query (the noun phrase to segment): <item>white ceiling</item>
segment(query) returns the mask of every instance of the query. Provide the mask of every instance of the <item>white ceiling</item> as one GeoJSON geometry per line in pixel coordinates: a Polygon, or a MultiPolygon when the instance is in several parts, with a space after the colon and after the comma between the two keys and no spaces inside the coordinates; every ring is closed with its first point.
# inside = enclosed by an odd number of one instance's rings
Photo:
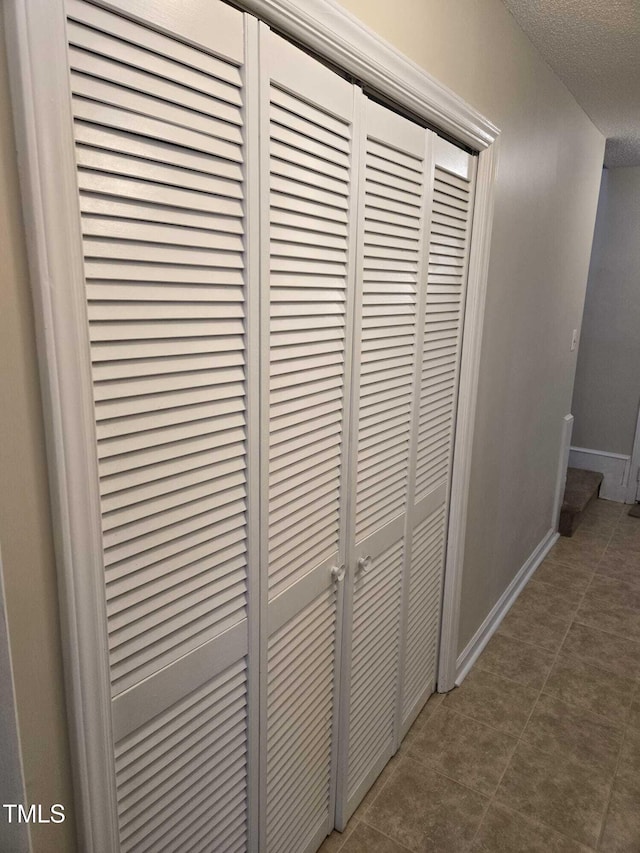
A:
{"type": "Polygon", "coordinates": [[[564,82],[596,126],[607,138],[604,164],[610,167],[640,165],[640,0],[502,0],[554,71],[564,82]]]}

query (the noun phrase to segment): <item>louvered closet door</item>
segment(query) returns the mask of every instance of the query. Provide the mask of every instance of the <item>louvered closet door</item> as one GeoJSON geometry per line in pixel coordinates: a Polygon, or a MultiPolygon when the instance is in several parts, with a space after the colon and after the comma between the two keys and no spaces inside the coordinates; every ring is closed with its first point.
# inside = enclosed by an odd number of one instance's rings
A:
{"type": "Polygon", "coordinates": [[[256,463],[247,416],[254,348],[246,320],[253,300],[247,274],[245,25],[242,13],[213,0],[192,2],[188,10],[157,0],[125,0],[109,11],[81,0],[67,0],[68,44],[94,396],[104,554],[106,628],[112,687],[112,711],[121,851],[245,851],[249,845],[250,820],[248,712],[257,660],[249,659],[248,588],[252,582],[251,481],[256,463]]]}
{"type": "Polygon", "coordinates": [[[349,396],[350,307],[350,239],[353,217],[353,86],[264,27],[261,32],[261,126],[263,194],[263,234],[269,237],[263,257],[263,355],[264,393],[263,434],[264,466],[263,561],[265,624],[263,751],[264,755],[262,849],[271,853],[302,853],[316,849],[333,824],[336,734],[336,692],[342,585],[334,570],[344,562],[346,406],[349,396]]]}
{"type": "Polygon", "coordinates": [[[346,605],[348,630],[344,657],[345,677],[341,780],[337,825],[342,827],[395,750],[400,645],[402,582],[406,558],[405,528],[410,505],[410,441],[414,410],[414,389],[417,376],[416,355],[426,263],[424,227],[428,194],[425,179],[425,162],[428,152],[428,134],[423,128],[363,97],[365,135],[362,142],[358,240],[352,441],[352,497],[350,572],[346,605]]]}
{"type": "Polygon", "coordinates": [[[424,324],[419,343],[420,379],[418,386],[417,429],[412,459],[415,476],[415,495],[407,546],[410,554],[406,583],[401,720],[401,734],[406,732],[429,696],[435,690],[450,488],[457,402],[458,378],[462,339],[475,167],[475,158],[436,136],[434,142],[433,200],[429,232],[429,260],[424,324]]]}

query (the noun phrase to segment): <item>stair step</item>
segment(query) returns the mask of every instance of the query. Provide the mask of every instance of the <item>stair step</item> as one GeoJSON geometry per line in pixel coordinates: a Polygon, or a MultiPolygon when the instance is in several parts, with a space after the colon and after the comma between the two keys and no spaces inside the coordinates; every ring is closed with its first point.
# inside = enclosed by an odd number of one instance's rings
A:
{"type": "Polygon", "coordinates": [[[604,478],[603,473],[579,469],[569,467],[567,473],[567,478],[563,503],[560,516],[559,531],[561,535],[571,537],[579,525],[585,510],[591,501],[597,498],[601,484],[604,478]]]}

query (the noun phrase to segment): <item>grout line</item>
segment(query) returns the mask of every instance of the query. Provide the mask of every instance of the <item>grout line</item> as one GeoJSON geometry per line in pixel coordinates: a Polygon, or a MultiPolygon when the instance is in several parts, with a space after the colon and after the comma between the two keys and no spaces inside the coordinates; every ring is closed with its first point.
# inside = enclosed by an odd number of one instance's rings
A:
{"type": "Polygon", "coordinates": [[[493,796],[472,787],[468,784],[450,776],[445,772],[436,767],[431,763],[424,763],[410,756],[406,756],[406,760],[412,761],[412,762],[420,767],[431,769],[436,775],[444,778],[456,785],[461,787],[477,796],[481,797],[488,802],[492,800],[493,796]]]}
{"type": "Polygon", "coordinates": [[[405,850],[410,851],[410,848],[407,847],[395,837],[388,834],[378,827],[371,824],[365,821],[360,821],[370,828],[374,830],[384,837],[393,842],[397,846],[405,850]]]}
{"type": "Polygon", "coordinates": [[[620,760],[625,742],[628,725],[628,722],[624,727],[622,736],[616,759],[616,762],[609,789],[609,792],[604,810],[602,815],[600,829],[596,846],[597,851],[600,847],[607,821],[613,790],[617,776],[620,763],[620,760]]]}

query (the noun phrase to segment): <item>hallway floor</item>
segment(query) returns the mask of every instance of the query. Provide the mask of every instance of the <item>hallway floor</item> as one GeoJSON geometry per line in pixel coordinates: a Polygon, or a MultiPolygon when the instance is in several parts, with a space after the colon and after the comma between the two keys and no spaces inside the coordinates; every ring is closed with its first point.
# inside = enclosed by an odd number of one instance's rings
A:
{"type": "Polygon", "coordinates": [[[409,851],[448,853],[576,853],[596,850],[611,853],[640,853],[640,520],[628,517],[625,505],[598,500],[592,504],[574,537],[560,539],[528,584],[460,688],[444,696],[434,695],[342,834],[334,832],[321,847],[321,853],[405,853],[409,851]]]}

